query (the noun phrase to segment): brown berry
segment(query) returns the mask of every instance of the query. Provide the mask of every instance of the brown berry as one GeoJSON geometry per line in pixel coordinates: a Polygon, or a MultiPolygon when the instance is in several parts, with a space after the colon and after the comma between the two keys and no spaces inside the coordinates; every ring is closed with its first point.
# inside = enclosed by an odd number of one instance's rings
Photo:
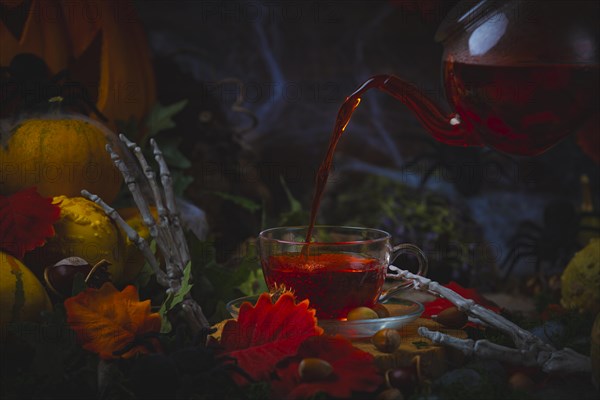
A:
{"type": "Polygon", "coordinates": [[[391,353],[395,351],[399,346],[401,342],[401,337],[398,331],[394,329],[381,329],[374,335],[371,340],[377,349],[383,352],[387,353],[391,353]]]}
{"type": "Polygon", "coordinates": [[[367,307],[358,307],[353,309],[348,313],[347,318],[348,321],[360,320],[375,319],[379,318],[378,314],[372,309],[367,307]]]}
{"type": "Polygon", "coordinates": [[[455,329],[461,329],[466,325],[468,321],[468,317],[466,313],[460,310],[456,307],[449,307],[441,312],[436,316],[432,317],[433,320],[443,325],[448,328],[455,329]]]}
{"type": "Polygon", "coordinates": [[[59,261],[53,265],[45,268],[44,273],[44,280],[48,288],[55,294],[61,297],[67,297],[71,296],[75,277],[78,274],[82,274],[87,287],[93,287],[98,288],[104,283],[110,281],[110,275],[107,270],[109,263],[103,260],[94,266],[89,265],[87,261],[79,257],[68,257],[59,261]]]}
{"type": "Polygon", "coordinates": [[[326,361],[319,358],[304,358],[300,363],[298,367],[298,372],[302,380],[309,382],[323,380],[330,376],[333,372],[333,368],[331,364],[326,361]]]}

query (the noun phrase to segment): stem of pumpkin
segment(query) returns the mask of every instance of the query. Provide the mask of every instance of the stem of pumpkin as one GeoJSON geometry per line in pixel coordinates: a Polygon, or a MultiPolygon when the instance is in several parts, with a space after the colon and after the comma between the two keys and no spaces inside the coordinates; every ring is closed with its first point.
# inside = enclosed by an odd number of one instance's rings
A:
{"type": "Polygon", "coordinates": [[[49,114],[56,116],[60,115],[62,111],[62,103],[64,100],[64,98],[60,96],[56,96],[48,99],[49,105],[49,114]]]}

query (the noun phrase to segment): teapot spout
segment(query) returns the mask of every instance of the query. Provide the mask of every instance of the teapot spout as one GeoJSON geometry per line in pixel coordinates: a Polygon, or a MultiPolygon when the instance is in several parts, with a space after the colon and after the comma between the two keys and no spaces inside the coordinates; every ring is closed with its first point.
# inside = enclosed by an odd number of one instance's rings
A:
{"type": "Polygon", "coordinates": [[[427,97],[418,89],[413,85],[393,75],[382,75],[371,78],[376,81],[383,82],[377,87],[382,91],[394,97],[408,107],[421,122],[433,138],[443,143],[454,146],[483,146],[483,144],[474,133],[473,128],[470,124],[464,124],[457,113],[447,114],[442,111],[441,107],[427,97]]]}

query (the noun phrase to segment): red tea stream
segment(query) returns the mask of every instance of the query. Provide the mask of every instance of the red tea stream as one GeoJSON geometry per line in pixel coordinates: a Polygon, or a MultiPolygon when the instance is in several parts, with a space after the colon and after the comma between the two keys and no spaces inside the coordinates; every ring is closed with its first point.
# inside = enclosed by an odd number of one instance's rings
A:
{"type": "Polygon", "coordinates": [[[444,67],[444,79],[448,98],[464,123],[451,125],[452,114],[448,117],[416,87],[390,75],[380,75],[371,78],[345,100],[339,110],[326,154],[317,172],[308,230],[305,239],[310,244],[314,225],[337,145],[364,93],[374,87],[392,96],[406,105],[438,140],[451,145],[466,146],[487,144],[503,152],[529,156],[541,153],[564,137],[574,132],[598,106],[598,66],[564,64],[546,65],[521,65],[517,66],[468,64],[457,62],[445,62],[444,67]]]}
{"type": "Polygon", "coordinates": [[[329,175],[333,160],[335,149],[354,112],[361,100],[361,96],[369,89],[383,85],[387,77],[382,75],[368,80],[357,90],[347,98],[339,109],[332,135],[330,139],[327,152],[320,166],[316,175],[315,190],[312,203],[309,224],[305,240],[308,243],[310,243],[318,211],[322,197],[329,175]]]}

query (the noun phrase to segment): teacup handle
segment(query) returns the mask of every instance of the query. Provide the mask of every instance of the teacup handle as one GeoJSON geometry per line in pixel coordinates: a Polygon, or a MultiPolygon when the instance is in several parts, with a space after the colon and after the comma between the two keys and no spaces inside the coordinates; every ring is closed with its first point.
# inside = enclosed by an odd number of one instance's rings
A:
{"type": "MultiPolygon", "coordinates": [[[[416,257],[419,265],[418,271],[416,274],[421,276],[425,276],[428,270],[428,262],[426,256],[420,248],[412,244],[405,243],[407,244],[400,244],[393,247],[390,262],[391,265],[397,257],[402,253],[410,253],[416,257]]],[[[402,280],[401,282],[385,291],[382,292],[379,297],[379,302],[384,302],[397,293],[414,287],[414,281],[410,280],[402,280]]],[[[388,276],[387,272],[385,276],[388,276]]]]}

